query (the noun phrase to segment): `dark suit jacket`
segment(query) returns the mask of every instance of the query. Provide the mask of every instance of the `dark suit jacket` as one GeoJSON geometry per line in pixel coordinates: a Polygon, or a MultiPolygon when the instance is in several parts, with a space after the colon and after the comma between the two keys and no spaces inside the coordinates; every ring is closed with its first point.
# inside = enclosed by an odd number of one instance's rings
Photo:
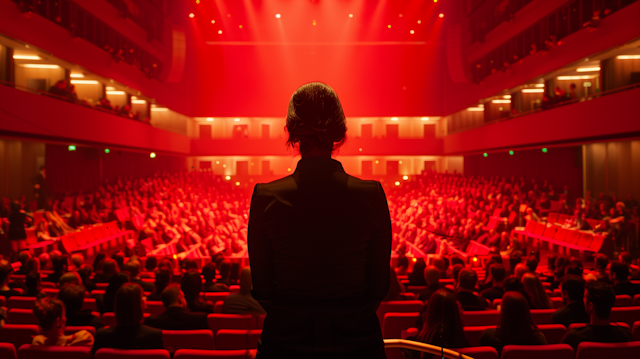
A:
{"type": "Polygon", "coordinates": [[[570,324],[575,323],[590,323],[590,315],[586,312],[583,301],[577,301],[572,303],[568,304],[561,308],[557,310],[552,314],[552,318],[553,324],[561,324],[568,328],[570,324]]]}
{"type": "Polygon", "coordinates": [[[152,292],[154,289],[154,283],[146,282],[141,279],[133,279],[132,282],[135,283],[139,284],[145,292],[152,292]]]}
{"type": "Polygon", "coordinates": [[[428,301],[433,293],[437,291],[441,288],[439,284],[435,284],[437,285],[431,285],[429,286],[419,293],[418,298],[419,300],[424,301],[428,301]]]}
{"type": "Polygon", "coordinates": [[[161,330],[149,327],[145,325],[138,325],[140,326],[126,327],[120,326],[110,327],[98,330],[95,337],[95,341],[92,350],[93,353],[102,348],[129,349],[164,349],[163,337],[161,330]]]}
{"type": "Polygon", "coordinates": [[[632,297],[633,298],[636,294],[640,294],[640,285],[638,285],[634,284],[629,281],[624,281],[626,282],[619,282],[613,285],[613,289],[616,295],[628,295],[632,297]]]}
{"type": "Polygon", "coordinates": [[[470,292],[456,292],[455,295],[456,299],[461,305],[464,311],[475,311],[482,310],[486,309],[487,305],[487,301],[482,297],[477,296],[470,292]]]}
{"type": "Polygon", "coordinates": [[[207,319],[208,313],[195,313],[189,312],[187,308],[177,307],[169,307],[164,313],[157,315],[152,315],[144,320],[144,324],[148,326],[163,330],[186,330],[209,329],[207,319]]]}
{"type": "Polygon", "coordinates": [[[328,158],[308,157],[299,161],[295,174],[270,183],[256,185],[253,194],[249,221],[248,246],[253,284],[253,297],[260,302],[267,312],[261,339],[264,347],[276,347],[299,352],[323,351],[346,352],[378,347],[383,343],[376,310],[390,288],[390,257],[392,234],[390,218],[385,194],[379,182],[361,180],[346,174],[340,162],[328,158]]]}
{"type": "Polygon", "coordinates": [[[489,288],[484,290],[480,293],[480,296],[487,299],[488,299],[492,304],[494,299],[497,299],[502,298],[505,292],[503,287],[493,287],[493,286],[489,288]]]}

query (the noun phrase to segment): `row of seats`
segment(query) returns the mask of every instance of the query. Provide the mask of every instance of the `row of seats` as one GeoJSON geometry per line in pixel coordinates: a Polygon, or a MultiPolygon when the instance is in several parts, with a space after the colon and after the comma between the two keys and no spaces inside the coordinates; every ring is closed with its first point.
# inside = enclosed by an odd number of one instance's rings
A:
{"type": "Polygon", "coordinates": [[[79,252],[83,254],[86,258],[94,257],[97,253],[112,250],[116,248],[122,248],[128,239],[134,238],[134,231],[121,231],[115,220],[111,222],[99,224],[89,227],[84,228],[80,231],[71,233],[60,237],[60,242],[65,252],[69,254],[79,252]]]}
{"type": "Polygon", "coordinates": [[[549,359],[597,359],[609,357],[612,358],[636,358],[640,356],[640,341],[625,343],[606,343],[584,342],[579,345],[577,352],[574,352],[573,348],[566,344],[536,345],[529,346],[519,345],[508,345],[503,348],[501,358],[493,347],[472,347],[455,350],[458,352],[472,357],[475,359],[534,359],[542,358],[549,359]]]}

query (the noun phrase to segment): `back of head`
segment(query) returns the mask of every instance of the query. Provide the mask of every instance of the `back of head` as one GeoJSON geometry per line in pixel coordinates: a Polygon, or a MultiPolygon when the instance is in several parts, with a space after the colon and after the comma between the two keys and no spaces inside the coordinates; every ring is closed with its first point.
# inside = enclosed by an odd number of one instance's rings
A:
{"type": "Polygon", "coordinates": [[[155,272],[155,282],[154,284],[157,290],[162,291],[171,282],[172,274],[169,268],[164,266],[158,268],[155,272]]]}
{"type": "Polygon", "coordinates": [[[140,324],[143,318],[143,291],[139,284],[133,283],[126,283],[121,286],[116,295],[114,308],[116,320],[118,326],[135,326],[140,324]]]}
{"type": "Polygon", "coordinates": [[[555,266],[557,258],[557,254],[553,253],[550,253],[547,258],[548,266],[548,270],[552,272],[555,271],[555,266]]]}
{"type": "Polygon", "coordinates": [[[63,302],[66,309],[67,313],[74,313],[81,310],[83,305],[86,290],[84,286],[80,285],[71,284],[67,284],[62,287],[58,293],[57,298],[63,302]]]}
{"type": "Polygon", "coordinates": [[[426,319],[418,335],[418,340],[425,343],[439,344],[445,347],[466,347],[467,344],[465,340],[461,315],[459,306],[453,294],[446,290],[437,290],[431,297],[428,303],[426,319]],[[442,340],[440,343],[440,335],[442,335],[442,340]],[[439,332],[442,327],[442,333],[439,332]]]}
{"type": "Polygon", "coordinates": [[[440,271],[437,267],[433,266],[428,266],[425,270],[425,278],[428,285],[435,285],[439,284],[440,276],[440,271]]]}
{"type": "Polygon", "coordinates": [[[122,268],[124,264],[124,258],[122,254],[118,253],[115,253],[111,255],[111,259],[113,259],[117,264],[118,268],[122,268]]]}
{"type": "Polygon", "coordinates": [[[580,267],[575,264],[571,264],[565,268],[565,275],[571,275],[582,276],[583,272],[583,268],[580,267]]]}
{"type": "Polygon", "coordinates": [[[504,284],[504,290],[507,291],[516,291],[520,292],[524,291],[524,287],[520,279],[513,276],[509,276],[505,281],[504,284]]]}
{"type": "Polygon", "coordinates": [[[117,263],[114,259],[108,258],[102,262],[102,272],[105,274],[114,274],[119,273],[119,268],[117,263]]]}
{"type": "Polygon", "coordinates": [[[198,267],[196,261],[190,258],[185,258],[181,263],[181,268],[186,271],[188,271],[192,269],[198,269],[198,267]]]}
{"type": "Polygon", "coordinates": [[[41,269],[47,269],[49,268],[51,264],[50,261],[50,257],[48,253],[44,252],[38,256],[38,258],[41,269]]]}
{"type": "Polygon", "coordinates": [[[529,255],[528,259],[527,257],[526,265],[531,273],[535,273],[538,265],[538,261],[534,255],[529,255]]]}
{"type": "Polygon", "coordinates": [[[455,255],[451,257],[450,262],[451,266],[458,264],[462,266],[466,265],[465,264],[464,259],[456,255],[455,255]]]}
{"type": "Polygon", "coordinates": [[[630,252],[624,251],[619,254],[619,261],[628,265],[631,264],[632,260],[632,256],[630,252]]]}
{"type": "Polygon", "coordinates": [[[56,273],[62,273],[66,271],[67,265],[68,264],[67,257],[66,255],[62,255],[52,259],[53,269],[56,273]]]}
{"type": "Polygon", "coordinates": [[[500,283],[504,281],[506,277],[506,271],[505,267],[501,264],[493,264],[491,267],[490,272],[492,277],[496,282],[500,283]]]}
{"type": "Polygon", "coordinates": [[[507,291],[503,296],[501,305],[502,305],[498,324],[499,336],[503,345],[522,345],[529,344],[535,330],[538,329],[532,318],[529,305],[525,297],[520,292],[512,291],[507,291]]]}
{"type": "Polygon", "coordinates": [[[602,253],[598,253],[596,256],[596,269],[603,271],[606,270],[607,266],[609,263],[609,259],[606,255],[602,253]]]}
{"type": "Polygon", "coordinates": [[[166,287],[162,292],[160,296],[161,301],[162,301],[165,308],[168,308],[173,305],[179,303],[181,294],[180,286],[173,284],[166,287]]]}
{"type": "Polygon", "coordinates": [[[61,287],[67,284],[69,284],[82,285],[83,283],[79,273],[75,272],[67,272],[61,276],[58,283],[59,287],[61,287]]]}
{"type": "Polygon", "coordinates": [[[603,282],[596,281],[588,283],[586,300],[588,309],[590,303],[593,307],[593,309],[597,317],[601,319],[608,320],[612,308],[615,302],[615,294],[611,286],[603,282]]]}
{"type": "Polygon", "coordinates": [[[459,264],[455,264],[457,265],[452,266],[451,272],[452,278],[456,284],[458,282],[459,274],[462,269],[464,266],[459,264]]]}
{"type": "Polygon", "coordinates": [[[129,282],[130,278],[128,274],[126,273],[118,273],[111,277],[111,278],[105,292],[105,297],[108,296],[114,296],[121,287],[123,285],[128,282],[129,282]]]}
{"type": "Polygon", "coordinates": [[[106,254],[104,253],[98,253],[95,257],[94,259],[93,266],[96,270],[96,271],[100,270],[101,263],[105,260],[106,256],[106,254]]]}
{"type": "Polygon", "coordinates": [[[18,261],[24,265],[31,257],[32,259],[31,253],[27,250],[23,250],[19,252],[18,257],[18,261]]]}
{"type": "Polygon", "coordinates": [[[49,330],[54,329],[56,324],[57,320],[61,318],[64,312],[64,304],[60,300],[53,298],[48,297],[44,297],[37,300],[34,305],[33,313],[39,321],[41,329],[44,330],[49,330]]]}
{"type": "Polygon", "coordinates": [[[251,271],[250,267],[246,267],[244,268],[243,268],[240,274],[240,285],[241,291],[245,292],[249,292],[252,288],[252,282],[251,271]]]}
{"type": "Polygon", "coordinates": [[[474,290],[477,283],[478,278],[477,274],[473,269],[465,268],[460,271],[458,281],[458,286],[463,289],[470,291],[474,290]]]}
{"type": "Polygon", "coordinates": [[[629,272],[629,267],[627,264],[617,261],[612,261],[611,264],[610,269],[611,279],[617,281],[626,281],[629,277],[630,273],[629,272]]]}
{"type": "Polygon", "coordinates": [[[528,292],[532,301],[532,306],[537,309],[552,309],[552,304],[545,291],[541,281],[535,273],[525,273],[522,278],[522,282],[526,292],[528,292]]]}
{"type": "Polygon", "coordinates": [[[224,260],[221,264],[219,268],[220,276],[221,274],[221,279],[225,279],[229,278],[231,267],[231,262],[227,260],[224,260]]]}
{"type": "Polygon", "coordinates": [[[71,260],[74,265],[76,268],[76,269],[80,267],[84,264],[84,258],[82,254],[76,253],[71,256],[71,260]]]}
{"type": "Polygon", "coordinates": [[[561,286],[562,292],[566,292],[568,297],[569,301],[582,301],[584,298],[585,282],[581,276],[571,275],[566,275],[563,280],[561,286]]]}
{"type": "Polygon", "coordinates": [[[214,281],[216,276],[217,269],[215,263],[211,262],[209,262],[202,267],[201,273],[205,281],[205,282],[210,283],[214,281]]]}
{"type": "Polygon", "coordinates": [[[158,257],[150,256],[146,258],[145,267],[145,268],[147,272],[151,272],[155,270],[157,266],[157,258],[158,257]]]}
{"type": "Polygon", "coordinates": [[[517,278],[522,279],[522,276],[529,271],[529,268],[525,265],[521,263],[520,263],[516,265],[514,272],[514,276],[517,278]]]}
{"type": "Polygon", "coordinates": [[[339,98],[333,89],[327,85],[319,82],[311,82],[303,85],[296,90],[290,99],[286,121],[286,130],[289,135],[287,143],[291,146],[298,144],[301,152],[308,152],[313,149],[332,152],[343,144],[346,137],[346,119],[339,98]]]}
{"type": "Polygon", "coordinates": [[[434,256],[432,261],[432,265],[439,269],[440,271],[444,271],[445,269],[445,263],[442,257],[438,256],[434,256]]]}
{"type": "Polygon", "coordinates": [[[124,265],[123,270],[129,272],[131,278],[135,278],[138,277],[140,270],[140,264],[139,262],[130,260],[124,265]]]}
{"type": "Polygon", "coordinates": [[[232,284],[233,283],[237,283],[238,279],[239,279],[240,269],[240,264],[237,262],[232,262],[231,264],[229,278],[232,284]]]}
{"type": "Polygon", "coordinates": [[[202,281],[201,274],[196,270],[192,269],[184,274],[181,281],[180,286],[186,298],[189,302],[199,296],[202,290],[202,281]]]}
{"type": "Polygon", "coordinates": [[[522,252],[518,250],[516,251],[512,251],[511,255],[510,253],[509,261],[511,270],[514,271],[516,266],[516,265],[520,263],[522,258],[522,252]]]}

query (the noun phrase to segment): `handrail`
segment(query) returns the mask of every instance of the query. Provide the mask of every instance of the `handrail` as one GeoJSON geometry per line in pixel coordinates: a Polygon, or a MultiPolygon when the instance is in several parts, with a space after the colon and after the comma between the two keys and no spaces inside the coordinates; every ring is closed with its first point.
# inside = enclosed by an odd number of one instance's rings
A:
{"type": "Polygon", "coordinates": [[[439,355],[444,355],[444,358],[453,359],[474,359],[467,355],[456,352],[456,351],[440,347],[424,343],[409,340],[401,339],[384,339],[385,349],[394,349],[392,348],[407,349],[414,350],[431,354],[441,356],[439,355]]]}

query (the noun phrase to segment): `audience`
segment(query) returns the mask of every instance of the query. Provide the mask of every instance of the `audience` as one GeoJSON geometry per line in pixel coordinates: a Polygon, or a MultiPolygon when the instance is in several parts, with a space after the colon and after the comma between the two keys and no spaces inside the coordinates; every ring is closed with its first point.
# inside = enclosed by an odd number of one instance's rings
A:
{"type": "Polygon", "coordinates": [[[92,348],[93,353],[102,348],[129,349],[164,349],[164,345],[162,331],[142,324],[145,303],[143,297],[143,290],[138,284],[132,283],[125,283],[118,291],[115,300],[115,315],[117,326],[100,329],[96,332],[95,342],[92,348]]]}
{"type": "Polygon", "coordinates": [[[492,285],[490,288],[486,289],[480,293],[481,297],[486,298],[489,302],[493,302],[496,299],[502,298],[504,294],[504,283],[506,276],[506,270],[502,264],[492,264],[490,271],[492,279],[492,285]]]}
{"type": "Polygon", "coordinates": [[[101,315],[107,312],[114,312],[116,297],[119,290],[124,284],[129,282],[129,275],[126,273],[118,273],[112,277],[106,290],[104,295],[98,295],[96,298],[96,304],[101,315]]]}
{"type": "Polygon", "coordinates": [[[479,341],[480,346],[489,346],[494,347],[500,354],[503,347],[507,345],[542,345],[547,344],[546,338],[539,330],[531,315],[530,309],[526,299],[520,292],[508,291],[503,296],[497,328],[493,329],[486,329],[483,333],[479,341]]]}
{"type": "Polygon", "coordinates": [[[37,300],[34,306],[33,313],[39,321],[40,331],[40,335],[37,335],[33,338],[32,345],[65,346],[90,346],[94,344],[94,338],[91,333],[85,330],[81,330],[71,335],[65,335],[64,332],[67,322],[64,304],[59,300],[48,297],[44,297],[37,300]]]}
{"type": "Polygon", "coordinates": [[[148,326],[163,330],[185,330],[208,329],[207,313],[195,312],[189,312],[184,294],[176,283],[165,288],[161,294],[161,299],[165,308],[165,313],[150,316],[144,320],[144,324],[148,326]]]}
{"type": "Polygon", "coordinates": [[[228,295],[224,300],[223,305],[223,312],[226,314],[266,314],[266,312],[258,302],[251,295],[252,284],[251,271],[249,267],[245,267],[240,274],[240,292],[228,295]]]}
{"type": "Polygon", "coordinates": [[[553,303],[545,291],[541,281],[535,273],[527,273],[522,276],[522,282],[525,290],[529,295],[530,300],[531,298],[531,309],[554,309],[553,303]]]}
{"type": "Polygon", "coordinates": [[[631,332],[628,328],[612,325],[609,319],[610,314],[615,301],[615,294],[609,284],[597,281],[587,284],[587,293],[585,298],[586,310],[590,317],[590,321],[585,327],[572,330],[566,333],[561,342],[571,345],[576,353],[580,343],[585,341],[606,343],[627,342],[632,340],[631,332]]]}
{"type": "Polygon", "coordinates": [[[68,262],[68,255],[61,255],[55,257],[51,259],[53,267],[53,273],[48,275],[44,281],[49,282],[58,283],[61,276],[67,272],[68,262]]]}
{"type": "Polygon", "coordinates": [[[181,282],[181,289],[187,302],[187,306],[191,312],[214,313],[214,308],[212,303],[204,300],[201,298],[202,294],[202,288],[203,286],[201,274],[195,269],[191,269],[183,275],[181,282]]]}
{"type": "Polygon", "coordinates": [[[554,312],[552,316],[552,320],[554,324],[561,324],[568,328],[570,324],[577,323],[588,323],[590,319],[589,315],[586,311],[584,304],[585,281],[580,276],[570,275],[566,275],[562,283],[561,288],[562,298],[565,306],[554,312]]]}
{"type": "Polygon", "coordinates": [[[473,311],[484,310],[488,305],[487,300],[474,294],[475,287],[478,280],[477,274],[473,269],[465,268],[460,271],[459,276],[457,290],[455,294],[455,299],[461,304],[463,311],[473,311]]]}
{"type": "MultiPolygon", "coordinates": [[[[97,265],[101,266],[101,270],[95,275],[93,279],[94,283],[109,283],[111,279],[114,275],[118,274],[120,270],[115,260],[111,258],[107,258],[97,265]]],[[[95,271],[98,271],[97,267],[95,271]]]]}
{"type": "Polygon", "coordinates": [[[640,285],[634,284],[629,280],[629,266],[624,263],[616,261],[612,261],[610,267],[610,282],[613,283],[612,288],[616,295],[629,295],[632,299],[636,294],[640,294],[640,285]]]}
{"type": "Polygon", "coordinates": [[[226,284],[222,283],[217,283],[216,280],[217,269],[214,262],[209,262],[202,267],[201,273],[204,279],[204,292],[229,292],[229,288],[226,284]]]}
{"type": "Polygon", "coordinates": [[[0,295],[8,299],[13,296],[17,296],[21,294],[21,293],[9,287],[9,276],[14,271],[12,267],[7,260],[0,259],[0,295]]]}
{"type": "Polygon", "coordinates": [[[418,299],[422,301],[428,301],[432,294],[441,289],[439,281],[440,279],[440,272],[437,267],[433,266],[428,266],[424,271],[424,276],[428,285],[424,290],[419,293],[418,299]]]}
{"type": "Polygon", "coordinates": [[[66,322],[68,326],[92,326],[97,329],[104,327],[100,316],[94,316],[91,310],[83,310],[85,295],[86,290],[84,286],[76,284],[65,284],[60,290],[57,297],[64,304],[66,316],[66,322]]]}
{"type": "Polygon", "coordinates": [[[148,297],[148,301],[161,301],[161,295],[165,288],[167,288],[171,282],[172,276],[173,274],[170,268],[166,266],[162,266],[157,269],[155,273],[155,277],[154,288],[148,297]]]}
{"type": "Polygon", "coordinates": [[[123,267],[123,271],[128,272],[130,276],[130,282],[137,283],[142,287],[145,292],[150,292],[154,290],[154,283],[146,282],[141,279],[139,274],[140,270],[140,263],[136,260],[129,260],[123,267]]]}
{"type": "Polygon", "coordinates": [[[415,262],[411,273],[409,274],[408,279],[409,281],[408,286],[427,286],[426,278],[425,274],[426,264],[423,258],[417,258],[416,262],[415,262]]]}

